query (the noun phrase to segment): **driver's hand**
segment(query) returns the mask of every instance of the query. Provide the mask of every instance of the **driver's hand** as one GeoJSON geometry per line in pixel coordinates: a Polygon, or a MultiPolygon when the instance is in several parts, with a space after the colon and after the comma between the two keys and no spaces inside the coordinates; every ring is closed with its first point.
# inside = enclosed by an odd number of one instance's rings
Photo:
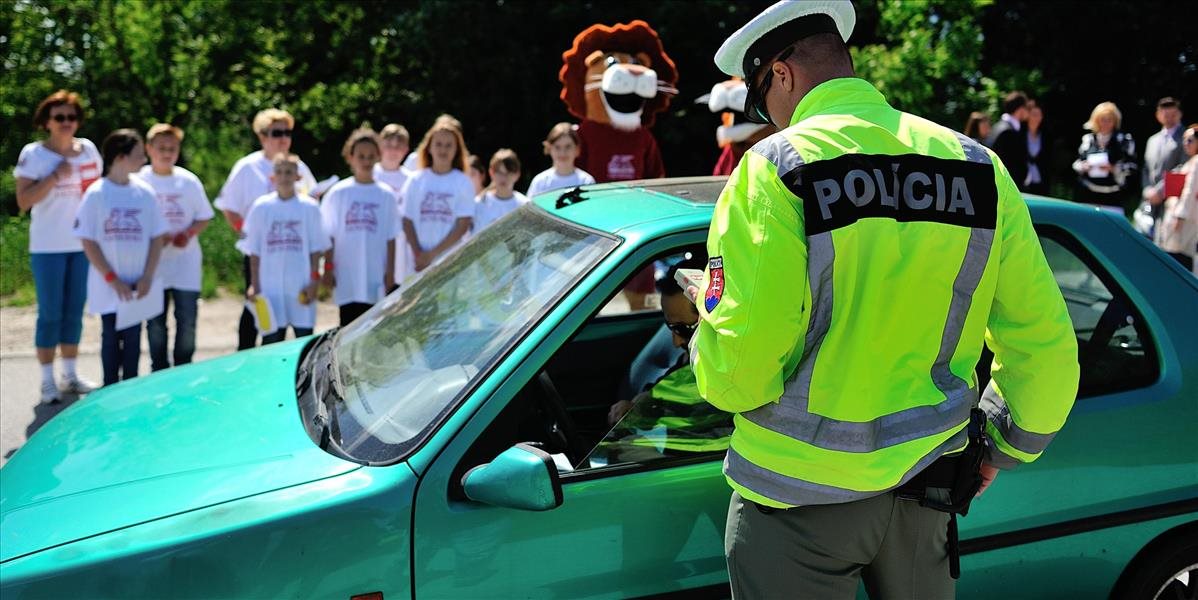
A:
{"type": "Polygon", "coordinates": [[[622,400],[613,404],[609,410],[608,417],[608,423],[613,426],[621,420],[627,412],[631,410],[633,403],[628,400],[622,400]]]}

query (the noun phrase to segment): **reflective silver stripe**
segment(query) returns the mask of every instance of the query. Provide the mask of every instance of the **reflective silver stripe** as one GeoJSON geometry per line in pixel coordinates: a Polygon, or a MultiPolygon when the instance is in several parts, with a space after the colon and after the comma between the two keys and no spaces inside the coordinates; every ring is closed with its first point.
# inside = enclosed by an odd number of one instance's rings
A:
{"type": "MultiPolygon", "coordinates": [[[[822,342],[830,327],[832,317],[834,293],[833,284],[835,251],[831,231],[808,237],[808,266],[809,288],[813,304],[804,343],[802,357],[783,394],[782,403],[786,403],[787,396],[793,396],[792,404],[806,414],[814,367],[822,342]]],[[[768,413],[770,408],[778,405],[769,404],[744,415],[756,423],[754,415],[758,413],[768,413]]]]}
{"type": "Polygon", "coordinates": [[[976,399],[976,394],[970,393],[970,382],[951,372],[951,360],[958,347],[972,300],[986,268],[994,238],[995,230],[976,228],[972,228],[964,257],[959,271],[952,285],[952,296],[937,357],[931,368],[930,375],[937,388],[949,399],[968,393],[976,399]]]}
{"type": "MultiPolygon", "coordinates": [[[[1028,431],[1016,424],[1004,399],[999,395],[991,382],[983,393],[979,405],[987,414],[990,421],[998,430],[1009,445],[1022,452],[1035,455],[1043,451],[1055,436],[1056,432],[1047,434],[1028,431]]],[[[1022,461],[1016,459],[1017,463],[1022,461]]]]}
{"type": "Polygon", "coordinates": [[[757,465],[744,458],[731,446],[727,453],[724,466],[725,474],[740,485],[758,494],[784,504],[797,506],[851,502],[875,496],[901,486],[945,453],[957,450],[965,446],[968,440],[968,430],[965,427],[919,459],[902,477],[897,484],[884,490],[874,491],[857,491],[812,482],[780,474],[757,465]]]}
{"type": "MultiPolygon", "coordinates": [[[[809,407],[812,374],[823,339],[830,327],[833,303],[832,276],[835,253],[830,231],[809,237],[809,283],[814,304],[809,322],[803,355],[795,372],[787,383],[779,402],[766,405],[741,415],[756,425],[823,449],[848,452],[865,453],[944,432],[965,423],[977,396],[969,381],[951,373],[951,361],[960,343],[973,296],[984,274],[994,239],[994,230],[973,228],[957,275],[953,282],[951,299],[937,356],[929,373],[932,380],[945,399],[935,405],[914,407],[863,422],[843,421],[812,414],[809,407]]],[[[990,156],[983,146],[958,133],[967,161],[991,164],[990,156]]],[[[780,155],[773,145],[762,148],[764,152],[780,155]]]]}
{"type": "Polygon", "coordinates": [[[781,131],[760,140],[749,150],[762,156],[775,165],[779,177],[783,178],[805,163],[797,150],[781,131]]]}
{"type": "Polygon", "coordinates": [[[958,132],[954,132],[965,154],[965,160],[975,163],[984,164],[992,164],[991,158],[985,147],[962,133],[958,132]]]}

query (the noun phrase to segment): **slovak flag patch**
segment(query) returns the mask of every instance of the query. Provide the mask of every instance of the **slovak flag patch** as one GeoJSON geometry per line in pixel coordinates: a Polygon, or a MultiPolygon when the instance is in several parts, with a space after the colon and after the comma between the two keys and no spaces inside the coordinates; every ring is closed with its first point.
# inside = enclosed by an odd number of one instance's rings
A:
{"type": "Polygon", "coordinates": [[[722,257],[713,257],[709,259],[708,271],[709,273],[709,284],[706,291],[704,308],[709,314],[717,306],[722,297],[724,289],[724,277],[722,257]]]}

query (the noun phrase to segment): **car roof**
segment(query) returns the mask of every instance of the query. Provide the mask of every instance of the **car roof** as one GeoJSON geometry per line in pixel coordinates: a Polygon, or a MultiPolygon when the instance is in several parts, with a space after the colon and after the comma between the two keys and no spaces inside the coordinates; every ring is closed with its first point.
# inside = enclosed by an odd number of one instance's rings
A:
{"type": "MultiPolygon", "coordinates": [[[[653,237],[664,233],[708,226],[716,202],[727,180],[727,176],[708,176],[627,181],[556,190],[534,197],[534,203],[553,214],[592,229],[624,236],[631,235],[653,237]]],[[[1062,218],[1085,218],[1087,213],[1103,213],[1094,206],[1041,196],[1024,195],[1034,219],[1056,221],[1062,218]]],[[[1089,219],[1099,215],[1090,214],[1089,219]]]]}

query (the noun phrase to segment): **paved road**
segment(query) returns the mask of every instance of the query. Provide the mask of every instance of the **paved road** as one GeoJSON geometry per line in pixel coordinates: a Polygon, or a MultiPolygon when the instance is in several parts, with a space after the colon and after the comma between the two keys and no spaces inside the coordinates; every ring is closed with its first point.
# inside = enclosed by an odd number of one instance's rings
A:
{"type": "MultiPolygon", "coordinates": [[[[34,432],[77,399],[67,398],[62,404],[40,405],[40,372],[32,344],[36,320],[36,307],[0,308],[0,465],[4,464],[34,432]]],[[[241,299],[229,297],[222,297],[210,300],[201,300],[198,317],[196,361],[224,355],[235,351],[237,325],[241,309],[241,299]]],[[[86,316],[78,366],[81,375],[94,383],[102,381],[102,371],[99,355],[99,317],[86,316]]],[[[317,332],[337,324],[337,308],[329,303],[323,303],[318,307],[317,332]]],[[[148,348],[143,334],[140,374],[150,373],[148,348]]]]}

